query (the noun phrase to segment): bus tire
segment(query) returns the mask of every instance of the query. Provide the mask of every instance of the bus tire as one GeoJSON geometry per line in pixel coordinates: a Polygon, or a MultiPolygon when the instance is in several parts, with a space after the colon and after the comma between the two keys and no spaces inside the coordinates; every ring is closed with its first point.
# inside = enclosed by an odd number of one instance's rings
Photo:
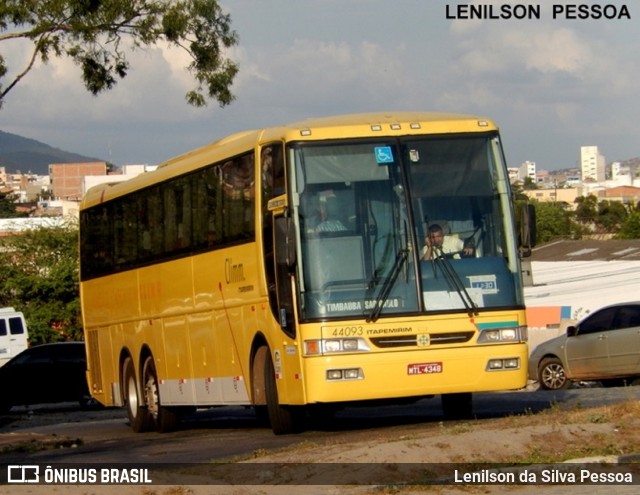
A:
{"type": "Polygon", "coordinates": [[[148,414],[151,420],[152,427],[158,432],[169,432],[176,429],[180,421],[180,417],[178,409],[162,406],[156,369],[154,361],[152,357],[147,357],[143,366],[143,380],[144,392],[148,414]]]}
{"type": "Polygon", "coordinates": [[[259,426],[269,426],[269,422],[265,388],[265,377],[264,373],[265,367],[265,360],[268,355],[268,347],[262,346],[257,349],[252,362],[251,384],[252,382],[252,402],[257,421],[259,426]]]}
{"type": "Polygon", "coordinates": [[[265,391],[267,403],[267,408],[269,420],[274,434],[278,435],[296,433],[302,431],[304,418],[304,408],[301,406],[286,406],[279,403],[277,387],[275,379],[275,371],[272,359],[267,348],[267,353],[265,361],[264,371],[265,391]]]}
{"type": "Polygon", "coordinates": [[[472,393],[469,392],[465,393],[460,393],[442,394],[441,399],[443,413],[446,419],[452,419],[456,420],[463,419],[469,419],[473,417],[472,393]]]}
{"type": "Polygon", "coordinates": [[[151,419],[146,408],[142,402],[135,373],[135,369],[131,358],[126,358],[123,364],[122,370],[122,382],[123,401],[127,411],[128,420],[133,431],[137,433],[143,433],[151,430],[151,419]]]}

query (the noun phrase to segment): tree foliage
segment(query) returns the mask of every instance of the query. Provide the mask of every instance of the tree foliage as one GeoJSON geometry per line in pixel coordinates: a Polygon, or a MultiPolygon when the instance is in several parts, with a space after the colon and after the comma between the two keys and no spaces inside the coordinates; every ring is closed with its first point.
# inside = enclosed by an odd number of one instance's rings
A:
{"type": "Polygon", "coordinates": [[[575,202],[576,206],[574,211],[565,203],[531,201],[536,206],[538,242],[542,243],[560,239],[579,239],[589,235],[600,235],[604,234],[620,239],[640,239],[640,205],[626,204],[619,201],[600,200],[595,196],[578,197],[575,202]]]}
{"type": "MultiPolygon", "coordinates": [[[[237,35],[231,28],[230,16],[224,13],[217,0],[3,0],[0,4],[0,41],[27,40],[32,44],[31,54],[25,66],[18,69],[6,86],[0,85],[0,108],[5,97],[33,67],[37,60],[47,62],[56,57],[68,57],[81,68],[84,85],[94,95],[111,88],[128,73],[130,67],[126,50],[154,46],[164,42],[186,51],[190,57],[187,69],[196,81],[195,87],[186,94],[187,101],[194,106],[203,106],[209,98],[217,101],[222,106],[229,104],[234,98],[230,89],[239,67],[225,55],[225,50],[237,44],[237,35]]],[[[5,58],[0,54],[0,82],[9,73],[5,58]]]]}
{"type": "Polygon", "coordinates": [[[40,228],[26,231],[22,234],[0,239],[0,307],[12,306],[25,314],[32,344],[36,344],[64,340],[80,340],[82,336],[82,327],[80,315],[78,267],[78,231],[77,224],[71,224],[61,227],[40,228]]]}
{"type": "Polygon", "coordinates": [[[618,232],[628,217],[629,213],[625,204],[620,201],[601,200],[598,204],[598,212],[596,220],[599,229],[606,233],[618,232]]]}
{"type": "Polygon", "coordinates": [[[620,230],[616,236],[616,238],[621,239],[640,239],[640,210],[636,209],[636,211],[631,212],[627,217],[623,223],[620,230]]]}
{"type": "Polygon", "coordinates": [[[10,193],[9,194],[0,192],[0,218],[12,218],[24,216],[17,212],[16,207],[14,194],[10,193]]]}
{"type": "Polygon", "coordinates": [[[576,207],[575,214],[578,221],[582,223],[595,223],[598,209],[597,206],[598,201],[596,196],[592,195],[582,196],[575,199],[576,207]]]}
{"type": "Polygon", "coordinates": [[[539,244],[559,239],[564,239],[571,238],[577,227],[572,223],[571,212],[564,203],[543,202],[533,201],[536,209],[536,218],[537,240],[539,244]]]}

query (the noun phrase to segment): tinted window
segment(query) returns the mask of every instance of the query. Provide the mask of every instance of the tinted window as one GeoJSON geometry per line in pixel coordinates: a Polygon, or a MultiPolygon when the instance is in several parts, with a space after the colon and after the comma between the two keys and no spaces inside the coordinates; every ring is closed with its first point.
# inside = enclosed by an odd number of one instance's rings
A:
{"type": "Polygon", "coordinates": [[[83,211],[81,215],[81,276],[83,280],[112,273],[254,240],[255,236],[255,217],[254,212],[255,190],[255,165],[253,152],[212,165],[83,211]]]}
{"type": "Polygon", "coordinates": [[[16,365],[20,365],[27,364],[32,365],[36,364],[51,363],[53,360],[52,355],[52,351],[45,347],[40,347],[36,346],[27,350],[23,352],[14,359],[10,364],[16,365]]]}
{"type": "Polygon", "coordinates": [[[7,329],[6,322],[4,319],[0,319],[0,336],[6,336],[7,334],[7,329]]]}
{"type": "Polygon", "coordinates": [[[86,361],[84,346],[82,345],[77,345],[68,345],[60,346],[57,350],[55,358],[56,362],[69,363],[80,363],[86,361]]]}
{"type": "Polygon", "coordinates": [[[270,306],[273,315],[279,318],[276,290],[276,266],[274,258],[273,235],[273,217],[268,208],[268,201],[285,193],[285,169],[283,148],[281,143],[276,143],[263,147],[261,153],[261,182],[263,226],[263,250],[268,289],[270,306]]]}
{"type": "Polygon", "coordinates": [[[640,306],[623,306],[618,308],[618,312],[616,324],[616,328],[625,328],[636,327],[640,326],[640,306]]]}
{"type": "Polygon", "coordinates": [[[596,312],[584,320],[579,326],[579,334],[587,334],[605,331],[613,329],[613,323],[616,312],[616,308],[606,308],[596,312]]]}
{"type": "Polygon", "coordinates": [[[9,323],[10,331],[11,335],[20,335],[24,333],[24,328],[23,324],[22,319],[18,317],[14,317],[9,319],[9,323]]]}

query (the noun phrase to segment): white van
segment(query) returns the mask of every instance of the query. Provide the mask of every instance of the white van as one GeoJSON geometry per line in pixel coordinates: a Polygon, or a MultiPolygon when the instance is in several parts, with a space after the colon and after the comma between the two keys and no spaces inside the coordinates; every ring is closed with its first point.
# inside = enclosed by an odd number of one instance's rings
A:
{"type": "Polygon", "coordinates": [[[0,308],[0,366],[4,365],[7,361],[27,348],[28,333],[26,324],[22,313],[15,311],[13,307],[0,308]]]}

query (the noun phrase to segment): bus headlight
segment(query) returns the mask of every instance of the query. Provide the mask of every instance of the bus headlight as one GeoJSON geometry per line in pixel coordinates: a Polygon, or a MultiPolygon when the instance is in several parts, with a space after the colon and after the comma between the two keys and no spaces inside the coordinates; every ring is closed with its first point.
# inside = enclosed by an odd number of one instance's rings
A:
{"type": "Polygon", "coordinates": [[[328,381],[345,380],[359,380],[364,379],[364,374],[361,368],[348,368],[346,369],[333,369],[327,370],[326,374],[326,378],[328,381]]]}
{"type": "Polygon", "coordinates": [[[370,348],[364,339],[358,338],[346,338],[342,339],[322,339],[304,340],[304,351],[305,355],[315,355],[341,353],[358,352],[365,352],[370,351],[370,348]]]}
{"type": "Polygon", "coordinates": [[[487,364],[486,369],[488,371],[513,370],[520,369],[520,362],[519,358],[506,358],[490,359],[487,364]]]}
{"type": "Polygon", "coordinates": [[[517,327],[481,330],[480,335],[477,341],[479,344],[490,343],[521,342],[527,342],[527,327],[521,326],[517,327]]]}

